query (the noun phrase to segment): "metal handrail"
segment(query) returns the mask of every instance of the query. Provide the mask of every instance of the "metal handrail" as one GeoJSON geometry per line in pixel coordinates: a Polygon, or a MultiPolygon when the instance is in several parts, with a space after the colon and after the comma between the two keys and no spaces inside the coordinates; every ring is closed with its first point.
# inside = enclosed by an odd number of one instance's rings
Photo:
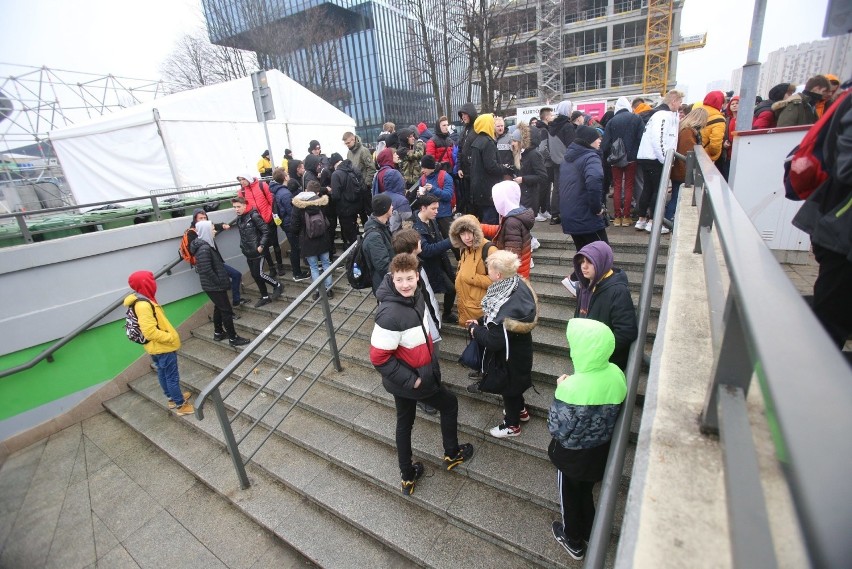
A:
{"type": "MultiPolygon", "coordinates": [[[[234,375],[236,370],[254,355],[269,338],[304,302],[313,292],[318,291],[324,314],[324,321],[329,339],[317,349],[312,359],[298,372],[297,377],[302,375],[326,346],[330,348],[331,356],[323,371],[333,363],[337,371],[342,371],[339,348],[336,341],[334,326],[332,322],[330,304],[326,294],[325,280],[344,264],[347,258],[354,253],[357,244],[353,244],[341,255],[314,281],[300,294],[198,394],[195,400],[195,415],[198,420],[204,420],[204,406],[208,399],[212,399],[225,441],[242,489],[248,488],[250,484],[245,468],[246,464],[270,437],[314,383],[318,380],[320,374],[317,375],[303,393],[292,403],[290,407],[252,452],[244,460],[239,450],[239,442],[245,439],[249,432],[259,425],[266,414],[273,406],[284,397],[286,390],[279,393],[263,415],[256,419],[239,441],[235,437],[231,423],[241,414],[245,407],[229,419],[220,390],[221,386],[234,375]]],[[[250,399],[254,399],[284,365],[283,362],[255,392],[250,399]]],[[[271,351],[270,348],[251,368],[255,370],[271,351]]],[[[299,323],[307,315],[306,311],[294,325],[299,323]]],[[[310,337],[319,328],[320,324],[306,337],[310,337]]],[[[280,337],[275,345],[280,344],[286,334],[280,337]]],[[[343,301],[342,297],[338,302],[337,307],[343,301]]],[[[233,388],[225,396],[233,393],[233,388]]],[[[317,304],[313,303],[308,310],[317,304]]]]}
{"type": "MultiPolygon", "coordinates": [[[[114,302],[66,335],[61,339],[45,350],[28,362],[2,371],[0,371],[0,379],[1,379],[32,368],[46,358],[49,363],[53,362],[53,354],[70,342],[79,335],[90,328],[117,308],[122,305],[127,293],[124,293],[119,300],[114,302]]],[[[154,275],[155,280],[163,275],[168,273],[178,264],[184,260],[179,258],[165,266],[156,273],[154,275]]]]}
{"type": "Polygon", "coordinates": [[[839,567],[848,565],[852,544],[847,535],[852,524],[852,497],[847,478],[852,468],[852,441],[847,434],[852,431],[852,376],[848,364],[788,278],[703,148],[696,146],[696,178],[704,184],[695,252],[704,254],[705,273],[721,281],[719,263],[715,261],[710,231],[715,227],[730,282],[726,298],[716,299],[711,309],[724,315],[711,326],[714,349],[714,367],[702,416],[702,432],[720,431],[724,463],[732,552],[735,566],[774,566],[776,561],[744,397],[754,375],[758,378],[778,458],[786,478],[811,564],[815,567],[839,567]]]}
{"type": "Polygon", "coordinates": [[[595,516],[584,563],[584,569],[600,569],[604,566],[611,535],[613,521],[629,438],[632,420],[648,329],[661,234],[663,214],[665,206],[665,197],[672,164],[675,157],[675,150],[669,150],[666,154],[658,190],[658,198],[652,218],[654,220],[644,269],[637,310],[638,314],[638,336],[630,348],[626,375],[628,388],[626,397],[614,429],[595,516]]]}

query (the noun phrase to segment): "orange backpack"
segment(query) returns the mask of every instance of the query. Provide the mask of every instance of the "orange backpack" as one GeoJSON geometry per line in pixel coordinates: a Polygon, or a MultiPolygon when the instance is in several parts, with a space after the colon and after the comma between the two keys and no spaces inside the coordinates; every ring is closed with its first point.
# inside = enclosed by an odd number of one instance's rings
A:
{"type": "Polygon", "coordinates": [[[185,232],[182,238],[179,248],[179,254],[182,259],[186,261],[192,266],[196,266],[196,258],[190,251],[189,245],[190,245],[189,233],[191,232],[197,235],[195,228],[188,228],[185,232]]]}

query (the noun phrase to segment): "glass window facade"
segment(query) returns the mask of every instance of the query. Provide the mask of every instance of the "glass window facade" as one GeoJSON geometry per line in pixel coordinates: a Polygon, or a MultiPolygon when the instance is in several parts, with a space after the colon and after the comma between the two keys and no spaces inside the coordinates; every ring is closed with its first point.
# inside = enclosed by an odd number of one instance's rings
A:
{"type": "MultiPolygon", "coordinates": [[[[375,142],[384,122],[390,121],[400,125],[416,124],[422,121],[432,126],[436,118],[436,101],[427,75],[423,69],[423,54],[410,47],[412,37],[408,27],[415,23],[408,15],[384,0],[357,3],[353,0],[334,0],[321,3],[317,0],[268,0],[261,2],[246,0],[202,0],[212,42],[257,51],[263,67],[279,69],[356,120],[356,130],[365,142],[375,142]],[[268,41],[261,46],[251,40],[259,34],[275,34],[289,25],[308,25],[318,10],[329,22],[305,45],[289,46],[276,50],[270,49],[268,41]],[[248,3],[263,14],[246,14],[248,3]]],[[[449,79],[444,65],[438,68],[438,84],[444,86],[448,78],[453,87],[451,99],[454,112],[464,103],[466,70],[460,57],[450,64],[449,79]]],[[[438,53],[447,39],[442,30],[429,29],[430,41],[438,53]]],[[[453,44],[450,51],[453,55],[464,48],[453,44]]]]}

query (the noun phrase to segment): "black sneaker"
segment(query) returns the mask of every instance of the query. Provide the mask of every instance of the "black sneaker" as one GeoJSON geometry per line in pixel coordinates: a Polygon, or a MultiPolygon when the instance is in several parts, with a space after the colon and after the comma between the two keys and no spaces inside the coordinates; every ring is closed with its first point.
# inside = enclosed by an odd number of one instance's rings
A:
{"type": "Polygon", "coordinates": [[[467,391],[470,393],[480,393],[480,385],[479,381],[471,384],[467,387],[467,391]]]}
{"type": "Polygon", "coordinates": [[[408,480],[403,478],[401,483],[402,493],[405,495],[409,495],[413,494],[416,481],[422,477],[425,470],[423,464],[420,462],[414,462],[412,466],[414,473],[413,479],[408,480]]]}
{"type": "Polygon", "coordinates": [[[254,305],[255,308],[259,308],[266,305],[270,303],[271,301],[269,296],[265,296],[265,297],[260,298],[254,305]]]}
{"type": "Polygon", "coordinates": [[[274,300],[278,299],[282,294],[283,292],[283,287],[284,286],[279,283],[278,284],[273,290],[271,294],[271,299],[274,300]]]}
{"type": "Polygon", "coordinates": [[[300,273],[298,274],[294,274],[292,278],[294,282],[299,282],[307,280],[311,278],[311,275],[306,273],[300,273]]]}
{"type": "Polygon", "coordinates": [[[334,294],[333,290],[329,289],[328,289],[326,293],[328,299],[332,299],[334,298],[334,294]]]}
{"type": "Polygon", "coordinates": [[[233,303],[234,308],[235,307],[240,307],[246,305],[250,303],[250,299],[245,298],[241,298],[240,300],[233,303]]]}
{"type": "MultiPolygon", "coordinates": [[[[468,373],[468,378],[470,379],[481,380],[482,378],[482,374],[480,371],[474,370],[468,373]]],[[[477,385],[477,393],[478,391],[478,382],[477,385]]]]}
{"type": "Polygon", "coordinates": [[[238,347],[247,345],[251,342],[248,339],[237,336],[228,340],[231,347],[238,347]]]}
{"type": "Polygon", "coordinates": [[[548,223],[551,225],[556,225],[561,223],[561,220],[559,216],[552,216],[548,223]]]}
{"type": "Polygon", "coordinates": [[[444,455],[443,459],[446,466],[447,470],[451,470],[457,466],[469,460],[473,457],[474,451],[472,444],[468,443],[464,443],[459,445],[457,452],[454,456],[444,455]]]}
{"type": "Polygon", "coordinates": [[[417,408],[426,413],[431,415],[435,415],[437,413],[437,409],[434,407],[429,405],[422,402],[417,402],[417,408]]]}
{"type": "Polygon", "coordinates": [[[459,320],[457,315],[450,313],[452,314],[446,314],[442,316],[442,322],[446,324],[458,324],[459,320]]]}
{"type": "Polygon", "coordinates": [[[315,291],[312,296],[313,301],[314,300],[318,300],[319,298],[319,290],[315,290],[315,291]]]}
{"type": "Polygon", "coordinates": [[[554,521],[552,524],[552,532],[555,539],[568,553],[574,560],[581,560],[584,558],[586,550],[586,546],[584,542],[572,543],[565,534],[562,522],[558,521],[554,521]]]}
{"type": "Polygon", "coordinates": [[[283,264],[279,263],[277,265],[277,271],[278,275],[283,277],[285,273],[285,268],[283,264]]]}
{"type": "Polygon", "coordinates": [[[220,341],[226,338],[227,336],[225,332],[214,332],[214,333],[213,337],[214,341],[220,341]]]}

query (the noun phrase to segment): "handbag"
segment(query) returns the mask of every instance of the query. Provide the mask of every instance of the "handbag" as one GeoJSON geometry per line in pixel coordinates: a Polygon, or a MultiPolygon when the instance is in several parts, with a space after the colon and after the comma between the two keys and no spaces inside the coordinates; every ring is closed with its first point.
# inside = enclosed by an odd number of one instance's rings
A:
{"type": "Polygon", "coordinates": [[[628,163],[626,149],[622,138],[618,137],[612,144],[609,155],[607,158],[607,163],[611,166],[622,168],[626,167],[628,163]]]}
{"type": "Polygon", "coordinates": [[[474,339],[469,338],[467,345],[458,359],[459,363],[478,372],[482,370],[482,357],[483,359],[482,347],[474,339]]]}

